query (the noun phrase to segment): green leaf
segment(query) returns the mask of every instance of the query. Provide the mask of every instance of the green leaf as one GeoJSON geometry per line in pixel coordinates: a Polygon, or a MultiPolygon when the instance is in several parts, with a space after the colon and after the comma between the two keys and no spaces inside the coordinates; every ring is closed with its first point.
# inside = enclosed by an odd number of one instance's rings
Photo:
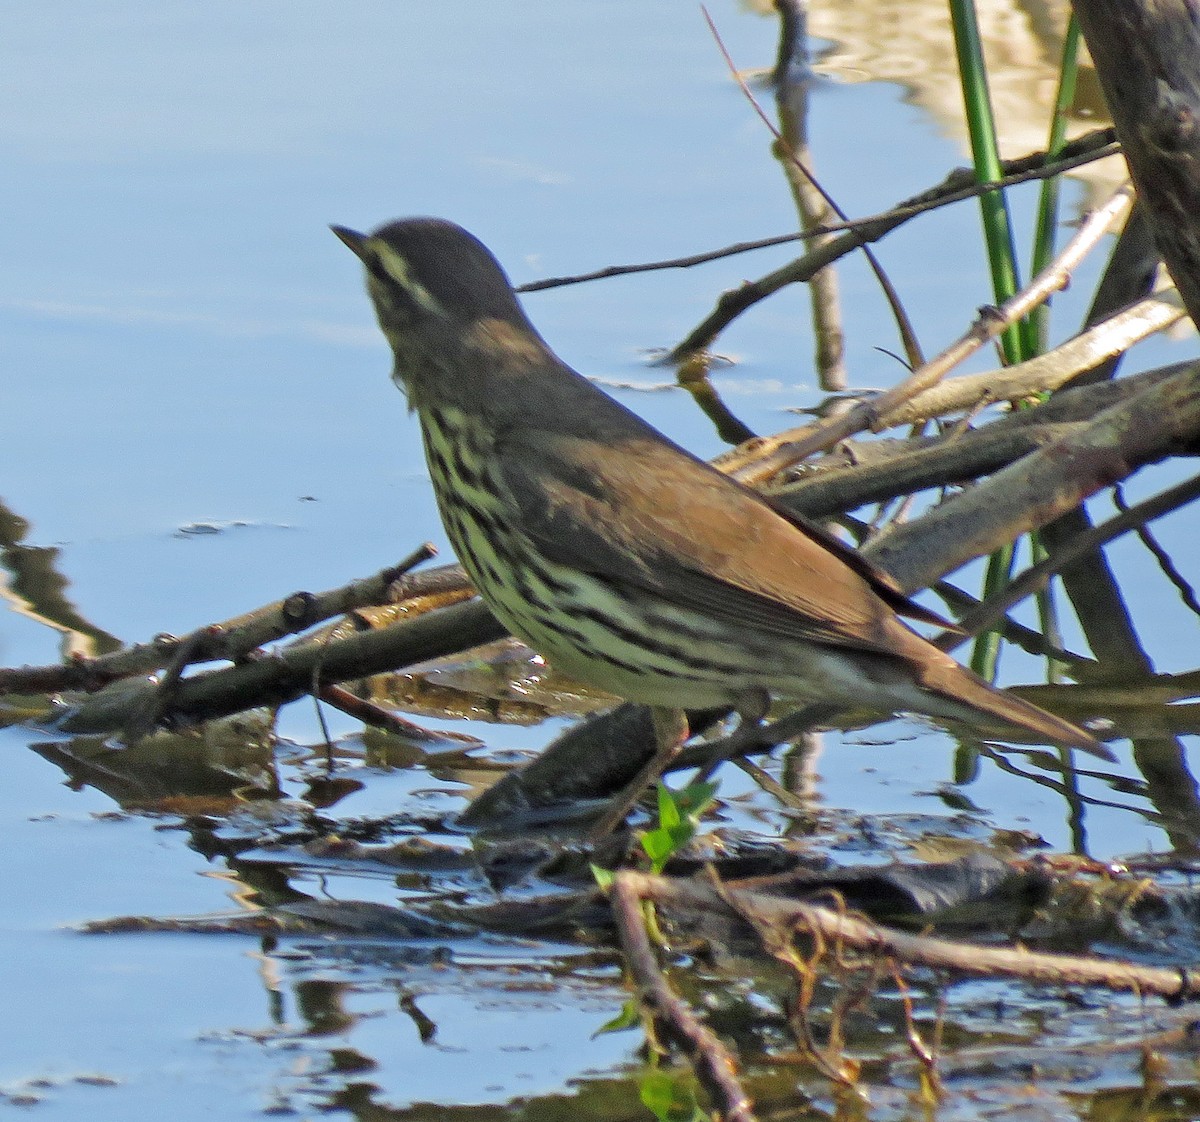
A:
{"type": "Polygon", "coordinates": [[[700,815],[712,802],[718,788],[716,782],[693,783],[677,792],[661,783],[657,789],[659,825],[654,829],[644,832],[641,838],[641,845],[652,863],[654,873],[660,873],[669,859],[687,844],[696,833],[700,815]]]}
{"type": "Polygon", "coordinates": [[[603,1034],[617,1032],[637,1028],[641,1025],[641,1011],[638,1002],[633,999],[629,999],[623,1004],[619,1013],[613,1018],[598,1028],[593,1034],[593,1038],[603,1034]]]}
{"type": "Polygon", "coordinates": [[[650,859],[654,873],[660,873],[671,856],[676,852],[679,843],[671,831],[660,829],[645,832],[640,839],[642,848],[650,859]]]}
{"type": "Polygon", "coordinates": [[[589,868],[598,886],[606,892],[610,890],[614,882],[615,874],[612,870],[606,869],[595,864],[590,864],[589,868]]]}
{"type": "Polygon", "coordinates": [[[668,829],[678,826],[682,820],[677,793],[664,784],[659,784],[657,788],[657,801],[659,825],[668,829]]]}
{"type": "Polygon", "coordinates": [[[658,1069],[648,1071],[639,1082],[640,1097],[643,1105],[649,1109],[660,1122],[709,1122],[710,1116],[700,1108],[696,1100],[694,1080],[690,1072],[674,1073],[658,1069]]]}

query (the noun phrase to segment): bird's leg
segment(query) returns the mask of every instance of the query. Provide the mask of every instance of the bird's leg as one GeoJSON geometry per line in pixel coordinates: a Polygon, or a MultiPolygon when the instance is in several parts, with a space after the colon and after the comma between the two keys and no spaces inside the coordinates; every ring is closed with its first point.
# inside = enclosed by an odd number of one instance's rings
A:
{"type": "Polygon", "coordinates": [[[738,755],[746,749],[760,745],[762,741],[761,731],[772,700],[767,690],[760,688],[753,688],[742,691],[734,700],[734,710],[738,717],[738,725],[722,743],[722,756],[728,758],[738,755]]]}
{"type": "Polygon", "coordinates": [[[734,711],[738,717],[738,724],[728,736],[709,742],[704,746],[711,748],[712,754],[696,776],[697,781],[706,782],[721,763],[761,746],[763,723],[770,706],[770,695],[764,688],[752,689],[741,692],[734,700],[734,711]]]}
{"type": "Polygon", "coordinates": [[[752,692],[738,699],[735,710],[739,715],[739,724],[726,738],[710,741],[700,747],[707,752],[707,757],[697,774],[696,781],[707,781],[720,764],[735,757],[768,750],[777,744],[788,742],[818,726],[838,714],[838,706],[829,703],[813,702],[768,724],[763,719],[769,707],[769,698],[764,691],[760,694],[752,692]]]}
{"type": "Polygon", "coordinates": [[[595,844],[615,831],[646,788],[657,780],[679,753],[691,733],[683,710],[655,707],[651,707],[651,715],[655,738],[655,750],[653,755],[618,796],[613,801],[589,831],[585,840],[590,844],[595,844]]]}

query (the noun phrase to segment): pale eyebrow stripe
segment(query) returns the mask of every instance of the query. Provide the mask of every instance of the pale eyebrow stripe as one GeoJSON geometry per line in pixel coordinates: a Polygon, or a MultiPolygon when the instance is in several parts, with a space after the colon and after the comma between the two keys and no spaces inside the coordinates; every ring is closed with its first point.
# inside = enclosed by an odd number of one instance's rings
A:
{"type": "Polygon", "coordinates": [[[415,300],[428,311],[439,316],[445,316],[445,310],[429,290],[413,277],[407,261],[402,255],[395,253],[385,242],[374,242],[372,247],[383,270],[415,300]]]}

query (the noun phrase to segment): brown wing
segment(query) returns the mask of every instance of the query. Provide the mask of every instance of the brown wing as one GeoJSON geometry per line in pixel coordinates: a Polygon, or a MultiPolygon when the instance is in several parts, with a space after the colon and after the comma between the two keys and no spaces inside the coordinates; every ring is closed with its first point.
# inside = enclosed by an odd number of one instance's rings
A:
{"type": "Polygon", "coordinates": [[[782,514],[759,497],[640,424],[632,432],[626,414],[605,441],[521,425],[499,438],[493,465],[522,512],[523,528],[549,557],[585,570],[615,585],[626,584],[648,590],[672,602],[700,607],[715,617],[784,637],[906,657],[894,611],[928,615],[905,598],[893,582],[839,543],[782,514]]]}

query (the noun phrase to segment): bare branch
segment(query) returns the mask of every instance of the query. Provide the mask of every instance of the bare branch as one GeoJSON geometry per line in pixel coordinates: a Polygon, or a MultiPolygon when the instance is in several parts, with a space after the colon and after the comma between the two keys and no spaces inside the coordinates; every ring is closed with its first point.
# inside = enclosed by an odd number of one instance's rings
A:
{"type": "Polygon", "coordinates": [[[696,1017],[684,1002],[671,991],[658,966],[646,934],[639,893],[640,876],[620,871],[615,875],[612,891],[612,907],[625,957],[642,1003],[651,1014],[661,1034],[684,1051],[693,1065],[698,1079],[713,1099],[721,1119],[733,1122],[754,1122],[753,1106],[738,1080],[735,1059],[718,1037],[696,1017]]]}

